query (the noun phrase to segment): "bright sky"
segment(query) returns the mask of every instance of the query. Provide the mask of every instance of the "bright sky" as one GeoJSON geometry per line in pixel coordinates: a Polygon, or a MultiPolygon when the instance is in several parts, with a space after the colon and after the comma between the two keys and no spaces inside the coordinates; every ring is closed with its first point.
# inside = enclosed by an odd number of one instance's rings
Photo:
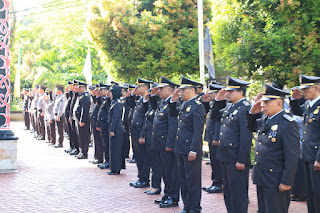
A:
{"type": "Polygon", "coordinates": [[[16,11],[18,10],[22,10],[30,8],[35,6],[41,1],[39,0],[12,0],[14,6],[14,10],[16,11]]]}

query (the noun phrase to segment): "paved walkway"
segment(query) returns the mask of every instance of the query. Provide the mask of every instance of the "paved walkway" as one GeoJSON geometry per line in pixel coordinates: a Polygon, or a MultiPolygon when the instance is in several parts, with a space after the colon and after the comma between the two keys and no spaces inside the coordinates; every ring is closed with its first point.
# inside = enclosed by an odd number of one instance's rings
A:
{"type": "MultiPolygon", "coordinates": [[[[154,212],[166,213],[180,210],[184,206],[181,200],[180,207],[167,209],[160,209],[157,205],[153,204],[154,199],[162,197],[162,195],[158,195],[150,196],[143,193],[144,189],[135,189],[129,186],[129,182],[136,181],[136,164],[127,164],[127,169],[121,171],[121,175],[115,176],[110,176],[106,174],[107,170],[101,170],[86,160],[78,160],[70,156],[63,151],[66,147],[62,149],[55,149],[49,146],[43,141],[37,141],[33,139],[32,134],[27,131],[22,130],[23,126],[22,122],[11,122],[11,128],[19,138],[18,145],[18,156],[19,172],[10,174],[0,174],[0,213],[33,212],[41,213],[62,212],[92,212],[96,213],[105,212],[141,212],[145,213],[154,212]]],[[[226,212],[222,194],[212,194],[202,193],[202,205],[204,213],[216,212],[217,213],[222,213],[226,212]]],[[[257,208],[257,202],[256,197],[255,188],[251,183],[250,188],[250,195],[249,213],[255,213],[257,208]]],[[[289,213],[303,213],[307,211],[305,202],[292,202],[289,213]]],[[[203,164],[203,185],[210,185],[210,166],[203,164]]],[[[90,149],[89,158],[93,159],[93,152],[91,147],[90,149]]]]}

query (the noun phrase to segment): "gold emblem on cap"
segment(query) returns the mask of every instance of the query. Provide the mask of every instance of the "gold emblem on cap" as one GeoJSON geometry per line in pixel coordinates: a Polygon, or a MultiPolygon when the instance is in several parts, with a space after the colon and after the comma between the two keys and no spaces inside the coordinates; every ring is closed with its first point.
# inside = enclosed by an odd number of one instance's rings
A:
{"type": "Polygon", "coordinates": [[[238,112],[238,110],[235,110],[233,113],[233,115],[236,115],[238,112]]]}
{"type": "Polygon", "coordinates": [[[229,85],[229,78],[227,77],[226,81],[226,85],[229,85]]]}
{"type": "Polygon", "coordinates": [[[276,138],[272,138],[271,140],[273,143],[276,142],[276,138]]]}
{"type": "Polygon", "coordinates": [[[277,123],[275,126],[274,124],[271,128],[272,131],[277,131],[278,127],[277,123]]]}
{"type": "Polygon", "coordinates": [[[319,108],[317,108],[314,112],[313,114],[318,114],[319,112],[319,108]]]}
{"type": "Polygon", "coordinates": [[[266,94],[267,88],[265,85],[262,87],[262,94],[266,94]]]}
{"type": "Polygon", "coordinates": [[[186,108],[186,112],[190,112],[191,108],[190,106],[186,108]]]}
{"type": "Polygon", "coordinates": [[[302,75],[300,75],[299,78],[299,82],[301,85],[302,81],[302,75]]]}

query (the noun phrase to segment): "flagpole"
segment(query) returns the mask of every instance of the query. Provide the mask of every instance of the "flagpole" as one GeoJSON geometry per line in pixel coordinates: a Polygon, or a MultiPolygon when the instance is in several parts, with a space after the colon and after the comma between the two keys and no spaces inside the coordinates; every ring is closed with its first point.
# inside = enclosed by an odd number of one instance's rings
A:
{"type": "Polygon", "coordinates": [[[198,15],[198,30],[199,48],[199,58],[200,76],[200,82],[204,84],[205,83],[204,60],[204,41],[203,24],[203,0],[199,0],[197,1],[198,15]]]}

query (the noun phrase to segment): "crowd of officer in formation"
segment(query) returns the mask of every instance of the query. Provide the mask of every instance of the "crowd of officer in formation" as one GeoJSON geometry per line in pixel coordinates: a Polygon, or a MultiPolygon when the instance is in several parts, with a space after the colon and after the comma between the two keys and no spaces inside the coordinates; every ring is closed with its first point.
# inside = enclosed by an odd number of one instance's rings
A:
{"type": "Polygon", "coordinates": [[[30,130],[38,140],[45,140],[55,148],[63,148],[64,136],[68,138],[71,147],[65,152],[79,159],[87,159],[90,141],[94,143],[94,158],[91,162],[101,169],[110,169],[108,175],[119,175],[121,170],[126,168],[126,160],[132,147],[133,156],[129,162],[137,164],[137,180],[130,183],[131,188],[148,188],[144,193],[152,195],[163,193],[162,198],[154,201],[160,208],[177,207],[181,197],[184,207],[180,213],[201,212],[201,190],[211,193],[223,193],[226,208],[229,213],[248,212],[249,169],[253,166],[252,179],[257,191],[259,213],[277,213],[288,212],[290,201],[300,201],[307,200],[308,213],[320,213],[320,77],[300,75],[300,86],[292,88],[291,95],[274,83],[264,84],[261,92],[251,104],[245,96],[249,82],[227,76],[226,87],[215,81],[210,82],[204,94],[204,84],[182,77],[179,85],[162,76],[158,83],[139,78],[136,85],[113,82],[109,85],[102,83],[90,85],[78,80],[69,81],[68,86],[58,85],[52,90],[41,84],[23,91],[23,112],[26,130],[30,130]],[[202,187],[201,181],[202,177],[203,140],[209,143],[212,186],[202,187]],[[251,146],[255,143],[254,162],[251,162],[251,146]],[[164,189],[160,188],[163,180],[164,189]]]}

